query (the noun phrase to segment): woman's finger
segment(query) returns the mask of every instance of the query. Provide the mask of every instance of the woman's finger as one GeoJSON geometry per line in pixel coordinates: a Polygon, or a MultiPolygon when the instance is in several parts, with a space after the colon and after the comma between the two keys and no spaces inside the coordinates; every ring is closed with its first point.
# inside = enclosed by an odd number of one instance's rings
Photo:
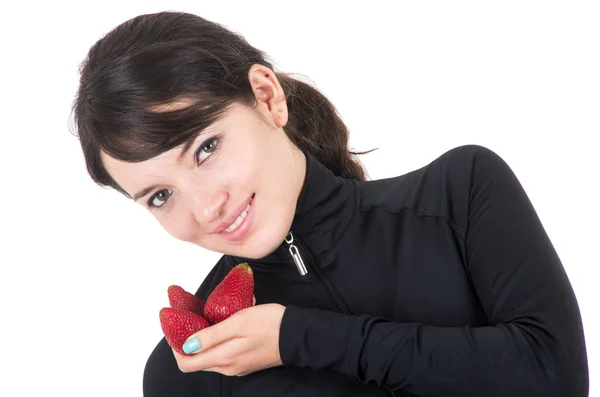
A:
{"type": "Polygon", "coordinates": [[[190,355],[182,355],[174,351],[175,356],[179,369],[185,373],[200,371],[211,371],[223,373],[223,369],[232,366],[234,360],[241,354],[243,349],[238,339],[231,339],[211,349],[204,350],[196,354],[190,355]]]}
{"type": "Polygon", "coordinates": [[[206,328],[190,336],[182,347],[184,351],[189,354],[196,354],[200,352],[205,351],[233,339],[240,337],[242,315],[241,317],[239,312],[221,322],[206,328]]]}

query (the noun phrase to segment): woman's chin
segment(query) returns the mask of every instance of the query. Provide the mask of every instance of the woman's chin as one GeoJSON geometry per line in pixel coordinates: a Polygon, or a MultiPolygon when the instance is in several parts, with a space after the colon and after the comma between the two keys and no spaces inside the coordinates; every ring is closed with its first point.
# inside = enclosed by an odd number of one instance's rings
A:
{"type": "Polygon", "coordinates": [[[283,243],[287,234],[287,233],[280,237],[279,234],[267,236],[255,236],[258,238],[252,240],[249,244],[250,246],[243,250],[243,254],[238,255],[250,259],[260,259],[265,257],[272,253],[280,247],[283,243]]]}
{"type": "Polygon", "coordinates": [[[276,245],[273,247],[269,248],[265,246],[262,246],[262,248],[257,248],[255,247],[245,252],[241,255],[240,256],[250,259],[252,259],[257,260],[265,257],[274,252],[281,244],[281,241],[280,243],[276,245]]]}

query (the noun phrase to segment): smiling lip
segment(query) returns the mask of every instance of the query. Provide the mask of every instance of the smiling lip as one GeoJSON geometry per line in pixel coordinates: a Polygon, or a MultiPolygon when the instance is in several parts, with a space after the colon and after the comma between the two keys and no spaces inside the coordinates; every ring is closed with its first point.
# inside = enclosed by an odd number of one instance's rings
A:
{"type": "MultiPolygon", "coordinates": [[[[220,233],[227,234],[231,234],[236,233],[237,229],[241,228],[242,224],[239,225],[234,231],[230,233],[223,233],[229,226],[233,224],[234,222],[242,213],[251,202],[254,197],[254,193],[252,196],[248,198],[242,203],[215,228],[213,232],[215,235],[220,233]]],[[[242,222],[245,223],[246,219],[242,222]]]]}

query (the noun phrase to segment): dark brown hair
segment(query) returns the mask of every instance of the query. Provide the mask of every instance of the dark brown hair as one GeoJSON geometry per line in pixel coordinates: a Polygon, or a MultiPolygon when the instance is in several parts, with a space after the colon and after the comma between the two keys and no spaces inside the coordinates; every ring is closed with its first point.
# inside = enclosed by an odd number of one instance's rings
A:
{"type": "MultiPolygon", "coordinates": [[[[264,53],[251,46],[244,38],[220,25],[191,14],[179,12],[163,12],[137,16],[116,27],[92,46],[80,68],[80,83],[73,107],[75,123],[89,174],[96,183],[113,188],[129,196],[112,178],[105,169],[100,158],[101,150],[120,161],[140,162],[154,157],[188,141],[223,115],[233,102],[255,107],[256,100],[248,79],[249,68],[255,63],[274,68],[264,53]],[[173,111],[152,111],[156,105],[167,104],[179,98],[192,98],[192,106],[173,111]]],[[[301,149],[310,153],[338,176],[358,180],[366,180],[366,175],[355,153],[348,149],[348,130],[330,101],[315,88],[283,73],[275,73],[286,95],[289,117],[284,130],[292,142],[301,149]]]]}

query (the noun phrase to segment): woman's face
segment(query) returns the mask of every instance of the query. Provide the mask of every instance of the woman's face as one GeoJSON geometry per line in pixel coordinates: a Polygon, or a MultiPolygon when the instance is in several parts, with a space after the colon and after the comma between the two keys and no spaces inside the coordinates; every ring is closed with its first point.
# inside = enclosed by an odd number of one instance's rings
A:
{"type": "Polygon", "coordinates": [[[167,231],[176,238],[196,244],[212,251],[251,258],[259,258],[269,254],[282,243],[291,225],[305,174],[305,156],[289,139],[281,128],[287,119],[285,101],[260,102],[255,109],[234,104],[225,116],[197,136],[187,152],[183,152],[183,145],[146,161],[135,163],[122,162],[102,153],[103,164],[115,181],[133,197],[135,201],[147,208],[167,231]]]}

